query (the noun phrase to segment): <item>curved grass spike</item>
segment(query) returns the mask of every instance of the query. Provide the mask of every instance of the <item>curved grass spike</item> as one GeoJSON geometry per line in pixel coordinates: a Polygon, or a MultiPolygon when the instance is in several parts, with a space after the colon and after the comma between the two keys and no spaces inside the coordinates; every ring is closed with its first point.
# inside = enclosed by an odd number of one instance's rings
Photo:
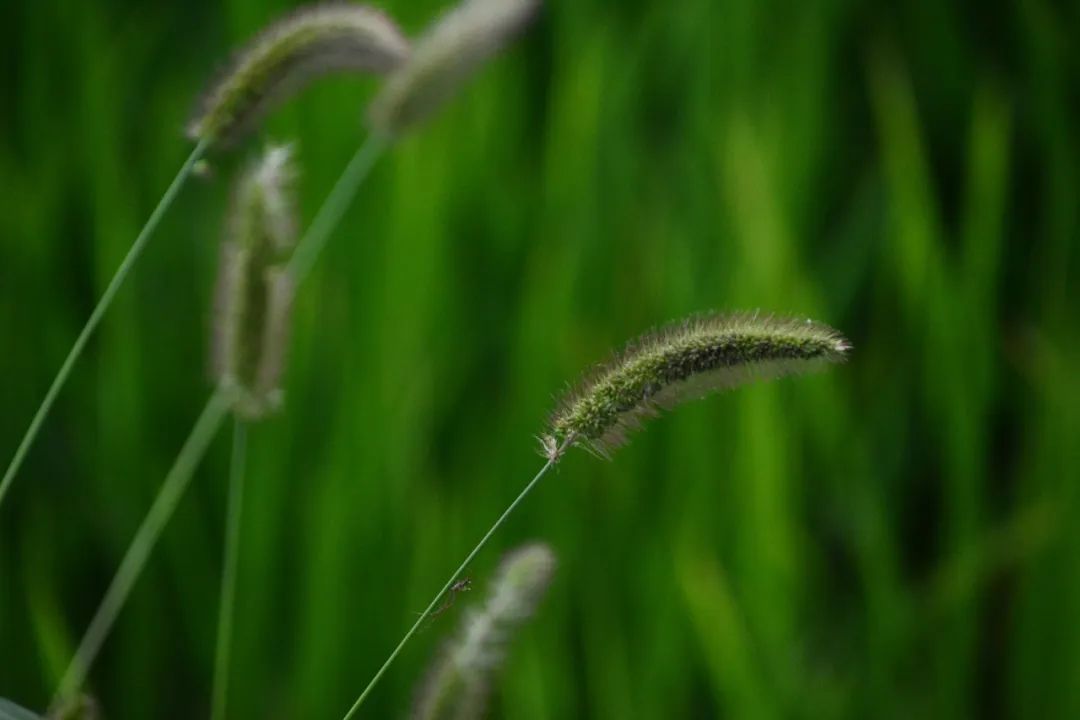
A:
{"type": "Polygon", "coordinates": [[[657,332],[647,334],[630,345],[616,360],[593,373],[576,393],[572,393],[552,417],[550,434],[541,437],[546,462],[477,543],[383,663],[343,718],[351,720],[406,644],[499,528],[574,444],[605,452],[621,442],[627,431],[658,410],[684,400],[752,380],[803,371],[844,359],[851,345],[836,331],[817,323],[753,315],[703,315],[690,318],[657,332]]]}
{"type": "Polygon", "coordinates": [[[816,322],[755,315],[700,315],[637,338],[611,362],[598,368],[564,398],[550,420],[550,435],[541,440],[547,454],[568,438],[605,457],[626,441],[628,434],[649,418],[680,403],[752,381],[810,371],[844,359],[851,345],[835,330],[816,322]]]}
{"type": "Polygon", "coordinates": [[[387,15],[369,6],[339,2],[303,7],[272,24],[240,50],[203,95],[186,131],[190,138],[227,146],[235,144],[271,110],[317,78],[336,72],[364,72],[380,74],[393,70],[409,57],[409,42],[387,15]]]}
{"type": "Polygon", "coordinates": [[[213,349],[213,366],[218,384],[236,394],[235,413],[244,420],[257,420],[276,409],[281,403],[280,379],[283,373],[294,288],[293,278],[286,268],[297,234],[292,188],[296,175],[290,145],[270,148],[241,175],[235,190],[222,249],[216,296],[216,315],[213,349]]]}
{"type": "Polygon", "coordinates": [[[516,632],[533,614],[549,585],[556,566],[555,556],[547,544],[533,543],[514,550],[503,559],[483,607],[468,612],[459,635],[450,641],[437,657],[416,697],[412,713],[413,720],[460,720],[483,717],[491,693],[493,678],[503,663],[508,646],[516,632]]]}
{"type": "Polygon", "coordinates": [[[484,62],[495,54],[520,32],[535,15],[541,0],[466,0],[439,19],[415,44],[410,59],[393,73],[370,106],[369,121],[375,133],[388,137],[397,136],[424,120],[437,111],[484,62]]]}

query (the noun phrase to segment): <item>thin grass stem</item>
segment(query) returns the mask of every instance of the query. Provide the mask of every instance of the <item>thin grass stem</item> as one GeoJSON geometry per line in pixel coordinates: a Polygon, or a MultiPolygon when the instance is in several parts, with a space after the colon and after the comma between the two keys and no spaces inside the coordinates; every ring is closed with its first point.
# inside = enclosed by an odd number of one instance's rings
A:
{"type": "Polygon", "coordinates": [[[342,720],[352,720],[367,697],[409,640],[414,635],[437,605],[439,601],[457,580],[475,557],[516,508],[529,494],[539,482],[560,459],[565,449],[569,447],[574,438],[570,436],[557,451],[552,453],[545,464],[495,522],[431,601],[373,677],[342,720]]]}
{"type": "Polygon", "coordinates": [[[176,508],[189,483],[194,470],[203,457],[233,402],[232,394],[219,389],[211,397],[197,420],[129,547],[111,583],[83,637],[53,699],[52,707],[55,708],[81,688],[92,665],[161,534],[176,508]]]}
{"type": "Polygon", "coordinates": [[[247,424],[237,417],[234,427],[230,466],[229,493],[217,641],[215,657],[211,720],[223,720],[226,715],[229,662],[232,636],[244,486],[247,437],[247,424]]]}
{"type": "Polygon", "coordinates": [[[0,482],[0,506],[49,412],[89,339],[107,311],[124,281],[141,254],[164,214],[171,205],[189,176],[196,162],[202,158],[208,146],[209,142],[205,140],[198,143],[181,167],[147,220],[113,276],[62,364],[31,422],[0,482]]]}
{"type": "Polygon", "coordinates": [[[358,149],[333,187],[293,253],[288,268],[296,284],[300,283],[310,271],[320,253],[352,201],[359,187],[383,152],[388,146],[388,141],[378,134],[372,134],[358,149]]]}
{"type": "MultiPolygon", "coordinates": [[[[53,702],[53,707],[80,687],[156,542],[186,488],[192,472],[234,401],[233,397],[219,389],[214,394],[198,420],[128,551],[60,684],[53,702]]],[[[382,137],[373,134],[357,151],[330,192],[296,249],[287,269],[297,284],[307,275],[362,183],[388,144],[382,137]]],[[[149,236],[196,162],[203,154],[207,141],[202,141],[186,162],[121,266],[72,351],[22,444],[28,448],[36,431],[81,349],[149,236]]],[[[22,445],[5,478],[3,490],[14,475],[26,449],[22,445]]],[[[226,671],[216,667],[215,676],[226,671]]],[[[219,701],[215,693],[215,710],[219,701]]]]}

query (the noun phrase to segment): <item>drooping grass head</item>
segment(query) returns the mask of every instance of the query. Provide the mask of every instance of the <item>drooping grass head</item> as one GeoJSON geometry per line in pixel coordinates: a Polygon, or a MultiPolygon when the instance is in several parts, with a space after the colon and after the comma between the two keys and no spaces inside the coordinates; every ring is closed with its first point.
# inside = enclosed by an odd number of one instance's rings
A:
{"type": "Polygon", "coordinates": [[[429,117],[442,107],[476,71],[484,62],[493,56],[517,35],[535,15],[540,5],[540,0],[465,0],[441,17],[415,44],[410,58],[393,73],[372,103],[368,116],[373,131],[385,137],[398,136],[429,117]]]}
{"type": "Polygon", "coordinates": [[[707,314],[693,317],[638,338],[608,363],[596,369],[566,395],[550,419],[549,435],[542,439],[546,454],[554,457],[566,443],[580,444],[604,456],[625,442],[628,435],[645,420],[680,403],[751,381],[810,371],[844,359],[851,345],[836,331],[817,322],[752,314],[732,315],[707,314]]]}
{"type": "Polygon", "coordinates": [[[190,138],[228,146],[238,141],[275,106],[284,101],[318,77],[337,72],[386,73],[399,66],[409,56],[409,43],[391,19],[380,11],[365,5],[337,2],[304,7],[270,25],[239,51],[203,95],[186,131],[190,138]]]}

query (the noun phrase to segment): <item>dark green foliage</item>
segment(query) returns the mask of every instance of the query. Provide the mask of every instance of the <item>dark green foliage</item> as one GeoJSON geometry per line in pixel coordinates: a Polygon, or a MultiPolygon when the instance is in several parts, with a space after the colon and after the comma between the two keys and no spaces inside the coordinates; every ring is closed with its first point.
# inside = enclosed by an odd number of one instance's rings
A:
{"type": "MultiPolygon", "coordinates": [[[[1016,3],[583,0],[547,3],[536,25],[453,102],[384,157],[297,297],[286,413],[252,428],[230,708],[233,718],[339,718],[445,577],[538,466],[531,440],[564,383],[645,327],[704,308],[762,308],[827,320],[854,343],[851,363],[795,382],[756,384],[673,412],[606,463],[570,453],[470,569],[479,589],[501,550],[541,535],[560,556],[559,583],[504,670],[492,715],[520,720],[619,718],[1080,718],[1080,313],[1080,132],[1075,8],[1043,0],[1016,3]]],[[[61,3],[0,2],[0,48],[10,80],[0,83],[0,452],[7,459],[73,338],[146,216],[191,148],[180,132],[190,101],[221,60],[292,3],[255,0],[61,3]]],[[[0,511],[0,695],[40,711],[207,393],[206,359],[217,248],[232,172],[224,156],[212,180],[187,186],[92,342],[0,511]]],[[[208,710],[229,453],[221,439],[192,483],[90,678],[108,718],[199,719],[208,710]]],[[[375,85],[342,78],[320,82],[266,120],[269,139],[297,138],[303,154],[303,228],[363,136],[358,117],[375,85]]],[[[453,614],[413,638],[360,717],[400,719],[453,614]]],[[[450,2],[389,0],[382,6],[411,31],[421,29],[450,2]]]]}

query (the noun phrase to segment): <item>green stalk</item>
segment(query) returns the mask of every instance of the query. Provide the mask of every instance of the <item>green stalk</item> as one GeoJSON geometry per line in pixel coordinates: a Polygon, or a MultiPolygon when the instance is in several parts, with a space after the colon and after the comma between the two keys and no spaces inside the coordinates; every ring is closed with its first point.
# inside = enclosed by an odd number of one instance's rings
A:
{"type": "Polygon", "coordinates": [[[364,701],[409,640],[421,626],[440,600],[461,575],[467,567],[514,510],[558,461],[564,452],[572,443],[575,438],[569,437],[556,452],[552,453],[547,462],[495,522],[428,605],[373,677],[342,720],[351,720],[356,714],[364,701]]]}
{"type": "Polygon", "coordinates": [[[237,417],[235,421],[230,467],[229,496],[227,514],[225,546],[219,615],[212,700],[211,720],[221,720],[225,717],[230,653],[234,610],[245,472],[246,440],[246,424],[237,417]]]}
{"type": "Polygon", "coordinates": [[[89,339],[110,306],[117,292],[141,254],[164,214],[170,206],[191,173],[195,164],[204,154],[210,141],[203,140],[194,148],[161,198],[125,256],[67,355],[17,448],[15,453],[0,483],[0,506],[6,494],[49,412],[89,339]]]}
{"type": "Polygon", "coordinates": [[[150,554],[188,485],[194,470],[201,460],[232,404],[234,398],[228,393],[219,389],[211,397],[197,420],[129,547],[121,564],[86,631],[53,699],[53,708],[79,690],[137,579],[144,568],[150,554]]]}
{"type": "Polygon", "coordinates": [[[370,135],[364,144],[358,149],[333,187],[313,220],[311,225],[298,244],[287,268],[298,285],[306,276],[353,199],[359,187],[389,143],[381,135],[370,135]]]}
{"type": "MultiPolygon", "coordinates": [[[[138,576],[188,484],[191,474],[232,404],[232,398],[219,388],[212,397],[198,420],[128,551],[57,690],[53,706],[76,691],[83,683],[89,670],[138,576]]],[[[307,275],[362,183],[388,144],[382,137],[371,136],[357,151],[330,192],[295,251],[288,267],[297,283],[307,275]]],[[[196,147],[169,188],[125,259],[68,358],[30,428],[0,488],[0,500],[77,356],[161,217],[205,149],[205,141],[196,147]]],[[[239,524],[244,447],[243,432],[238,424],[234,443],[228,531],[220,623],[215,673],[214,718],[222,717],[225,702],[228,653],[231,631],[237,545],[235,536],[239,524]]]]}

